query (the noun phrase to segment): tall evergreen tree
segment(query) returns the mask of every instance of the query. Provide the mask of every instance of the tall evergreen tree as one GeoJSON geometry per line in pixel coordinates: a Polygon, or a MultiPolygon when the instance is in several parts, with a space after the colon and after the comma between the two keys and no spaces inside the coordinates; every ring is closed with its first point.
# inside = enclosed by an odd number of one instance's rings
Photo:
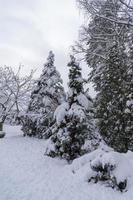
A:
{"type": "MultiPolygon", "coordinates": [[[[79,65],[73,56],[71,56],[71,60],[68,64],[69,68],[69,91],[67,97],[67,102],[66,102],[62,104],[56,109],[55,113],[56,125],[54,130],[53,131],[53,135],[51,136],[51,140],[53,145],[52,149],[48,147],[47,152],[47,154],[53,157],[56,156],[60,156],[58,157],[64,158],[69,161],[74,159],[83,154],[86,150],[87,149],[84,149],[85,142],[88,138],[91,140],[95,138],[93,137],[94,131],[94,129],[91,114],[92,110],[92,100],[89,96],[88,97],[84,91],[83,86],[84,81],[81,74],[81,69],[79,65]],[[91,135],[90,138],[88,135],[91,135]]],[[[93,141],[89,147],[90,148],[92,148],[92,144],[94,144],[93,141]]]]}
{"type": "MultiPolygon", "coordinates": [[[[123,5],[120,1],[106,0],[93,1],[79,0],[79,1],[89,14],[90,20],[88,27],[84,28],[82,35],[81,46],[79,45],[85,52],[85,56],[88,66],[92,68],[90,75],[90,79],[94,84],[96,90],[98,94],[96,99],[97,111],[97,116],[99,119],[99,129],[101,134],[106,142],[116,150],[123,152],[127,151],[128,149],[133,150],[132,139],[133,135],[132,128],[131,104],[132,100],[132,83],[131,79],[132,75],[131,64],[127,50],[129,48],[129,44],[127,41],[132,26],[126,24],[125,22],[128,16],[126,12],[123,12],[123,5]]],[[[131,44],[133,42],[130,40],[131,44]]]]}
{"type": "Polygon", "coordinates": [[[128,64],[126,76],[126,83],[124,87],[125,88],[126,106],[125,113],[124,111],[126,122],[126,131],[125,129],[127,136],[128,134],[129,139],[128,140],[128,148],[129,150],[133,150],[133,140],[130,138],[133,138],[133,27],[131,30],[131,34],[129,38],[128,49],[129,49],[128,52],[128,64]]]}
{"type": "Polygon", "coordinates": [[[101,134],[106,142],[108,144],[116,150],[122,152],[126,152],[128,149],[133,150],[133,131],[131,127],[131,118],[129,106],[127,102],[129,101],[129,97],[131,95],[131,91],[128,89],[131,88],[131,78],[129,82],[130,75],[127,72],[128,68],[127,63],[127,56],[122,48],[118,48],[118,44],[113,44],[109,52],[108,57],[106,61],[106,70],[104,70],[103,79],[102,83],[101,84],[101,89],[97,96],[97,115],[99,119],[99,125],[101,134]],[[128,95],[129,92],[129,96],[128,95]]]}
{"type": "MultiPolygon", "coordinates": [[[[114,21],[119,21],[123,19],[123,18],[124,17],[120,16],[121,7],[119,1],[109,0],[102,0],[98,1],[90,1],[92,3],[85,4],[90,12],[89,15],[90,18],[88,26],[85,26],[81,32],[81,36],[80,43],[78,47],[81,48],[81,52],[83,50],[85,54],[85,58],[88,65],[92,70],[89,76],[89,77],[94,83],[95,88],[98,92],[99,91],[101,87],[102,77],[103,72],[104,74],[104,66],[106,69],[106,59],[108,55],[108,52],[113,43],[115,42],[119,43],[120,46],[124,44],[124,39],[125,41],[127,31],[127,27],[122,24],[118,24],[114,21]],[[96,13],[94,12],[91,13],[91,4],[93,8],[93,4],[94,4],[97,11],[96,13]],[[112,19],[113,20],[108,20],[108,19],[112,19]]],[[[86,3],[84,2],[89,2],[89,1],[83,0],[79,0],[80,3],[80,1],[86,3]]]]}
{"type": "Polygon", "coordinates": [[[44,68],[40,77],[37,81],[35,88],[31,94],[31,98],[26,115],[24,120],[23,129],[23,130],[26,135],[33,136],[42,137],[44,132],[46,131],[51,124],[53,119],[53,114],[58,105],[63,101],[65,96],[64,94],[64,90],[62,84],[62,80],[59,73],[56,69],[54,65],[54,55],[52,51],[50,51],[47,59],[47,63],[45,65],[44,63],[44,68]]]}

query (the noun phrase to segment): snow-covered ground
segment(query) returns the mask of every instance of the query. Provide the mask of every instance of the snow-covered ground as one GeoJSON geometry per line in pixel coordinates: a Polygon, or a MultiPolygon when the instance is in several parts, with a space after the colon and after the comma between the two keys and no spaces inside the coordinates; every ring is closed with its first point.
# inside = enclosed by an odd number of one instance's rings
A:
{"type": "MultiPolygon", "coordinates": [[[[0,140],[0,200],[133,200],[133,182],[129,179],[128,191],[123,193],[114,190],[110,188],[105,187],[104,185],[88,183],[82,176],[82,172],[84,177],[86,168],[85,165],[85,159],[87,159],[87,156],[82,159],[80,159],[69,165],[64,161],[58,159],[54,159],[44,156],[44,151],[46,144],[45,140],[40,140],[33,138],[23,137],[19,127],[4,126],[4,129],[7,133],[6,137],[0,140]],[[75,174],[73,172],[75,168],[75,174]]],[[[130,152],[128,158],[129,162],[132,167],[132,176],[133,174],[133,153],[130,152]]]]}

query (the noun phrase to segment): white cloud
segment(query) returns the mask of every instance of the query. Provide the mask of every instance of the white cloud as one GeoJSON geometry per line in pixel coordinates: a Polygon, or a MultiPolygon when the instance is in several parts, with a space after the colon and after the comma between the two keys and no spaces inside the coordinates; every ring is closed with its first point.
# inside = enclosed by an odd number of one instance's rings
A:
{"type": "Polygon", "coordinates": [[[61,74],[66,86],[68,69],[67,68],[68,56],[70,51],[70,47],[78,37],[78,30],[81,23],[82,19],[79,15],[79,12],[76,6],[75,0],[0,0],[0,61],[0,65],[7,65],[14,66],[14,70],[19,63],[26,65],[24,66],[23,73],[30,71],[31,68],[37,68],[37,76],[41,71],[49,50],[53,50],[56,56],[56,65],[61,74]]]}

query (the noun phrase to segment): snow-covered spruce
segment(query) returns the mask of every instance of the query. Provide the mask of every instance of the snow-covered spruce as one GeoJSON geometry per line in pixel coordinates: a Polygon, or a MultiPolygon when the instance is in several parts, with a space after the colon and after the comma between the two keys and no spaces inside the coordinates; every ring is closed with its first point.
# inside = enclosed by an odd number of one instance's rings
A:
{"type": "Polygon", "coordinates": [[[123,4],[121,1],[105,0],[100,1],[94,0],[77,0],[83,9],[88,13],[89,19],[89,24],[85,27],[83,29],[81,36],[81,41],[79,45],[79,52],[83,52],[88,66],[92,68],[90,75],[90,79],[94,84],[95,88],[97,92],[96,104],[97,110],[97,117],[99,120],[99,127],[100,133],[107,144],[112,147],[117,151],[121,152],[125,152],[129,150],[133,150],[133,127],[132,123],[133,119],[133,85],[132,81],[133,71],[133,31],[132,27],[128,23],[123,26],[123,19],[127,22],[131,16],[129,15],[128,11],[125,12],[123,8],[123,4]],[[117,23],[113,22],[117,21],[117,23]]]}
{"type": "Polygon", "coordinates": [[[58,105],[61,104],[64,99],[65,96],[64,91],[62,84],[62,80],[59,73],[54,65],[54,55],[52,51],[50,51],[47,59],[47,63],[45,65],[44,63],[44,68],[40,77],[37,81],[36,84],[35,88],[32,93],[31,98],[26,115],[24,116],[23,125],[23,130],[25,135],[34,136],[41,138],[46,136],[42,134],[48,129],[48,128],[52,123],[53,118],[53,114],[58,105]]]}
{"type": "Polygon", "coordinates": [[[122,152],[126,152],[129,150],[133,150],[133,128],[132,123],[133,115],[132,108],[133,103],[131,103],[133,98],[132,93],[133,93],[131,77],[131,71],[130,69],[132,65],[128,66],[128,58],[125,53],[125,49],[119,47],[117,43],[114,43],[110,49],[106,63],[106,68],[104,69],[104,73],[102,77],[103,79],[101,82],[101,89],[97,96],[97,117],[99,118],[99,122],[100,132],[103,138],[108,145],[112,147],[117,151],[122,152]]]}
{"type": "Polygon", "coordinates": [[[56,123],[54,128],[52,131],[52,135],[48,144],[47,151],[46,149],[46,154],[52,157],[58,156],[62,158],[64,158],[69,161],[74,159],[80,156],[86,152],[86,151],[90,151],[96,147],[97,145],[96,141],[98,142],[94,136],[95,131],[94,130],[94,126],[93,122],[92,117],[93,108],[92,107],[93,103],[91,98],[84,91],[83,87],[84,79],[82,78],[81,69],[73,56],[71,56],[71,60],[68,64],[69,68],[70,68],[69,73],[69,90],[67,96],[67,101],[62,104],[58,106],[54,114],[54,119],[55,117],[56,123]],[[87,143],[88,139],[91,139],[87,143]],[[93,144],[93,138],[95,142],[93,144]]]}

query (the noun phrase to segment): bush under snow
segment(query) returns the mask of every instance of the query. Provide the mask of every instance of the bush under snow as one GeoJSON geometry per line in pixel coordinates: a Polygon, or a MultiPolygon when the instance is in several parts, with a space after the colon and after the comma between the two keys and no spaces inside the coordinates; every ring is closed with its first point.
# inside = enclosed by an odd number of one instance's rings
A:
{"type": "Polygon", "coordinates": [[[133,180],[133,163],[129,163],[130,152],[127,153],[127,154],[115,152],[108,149],[107,151],[100,149],[97,150],[91,153],[85,155],[73,161],[72,165],[72,169],[73,173],[76,173],[78,177],[92,183],[99,183],[103,184],[108,187],[118,190],[122,192],[128,190],[128,182],[131,176],[133,180]]]}

